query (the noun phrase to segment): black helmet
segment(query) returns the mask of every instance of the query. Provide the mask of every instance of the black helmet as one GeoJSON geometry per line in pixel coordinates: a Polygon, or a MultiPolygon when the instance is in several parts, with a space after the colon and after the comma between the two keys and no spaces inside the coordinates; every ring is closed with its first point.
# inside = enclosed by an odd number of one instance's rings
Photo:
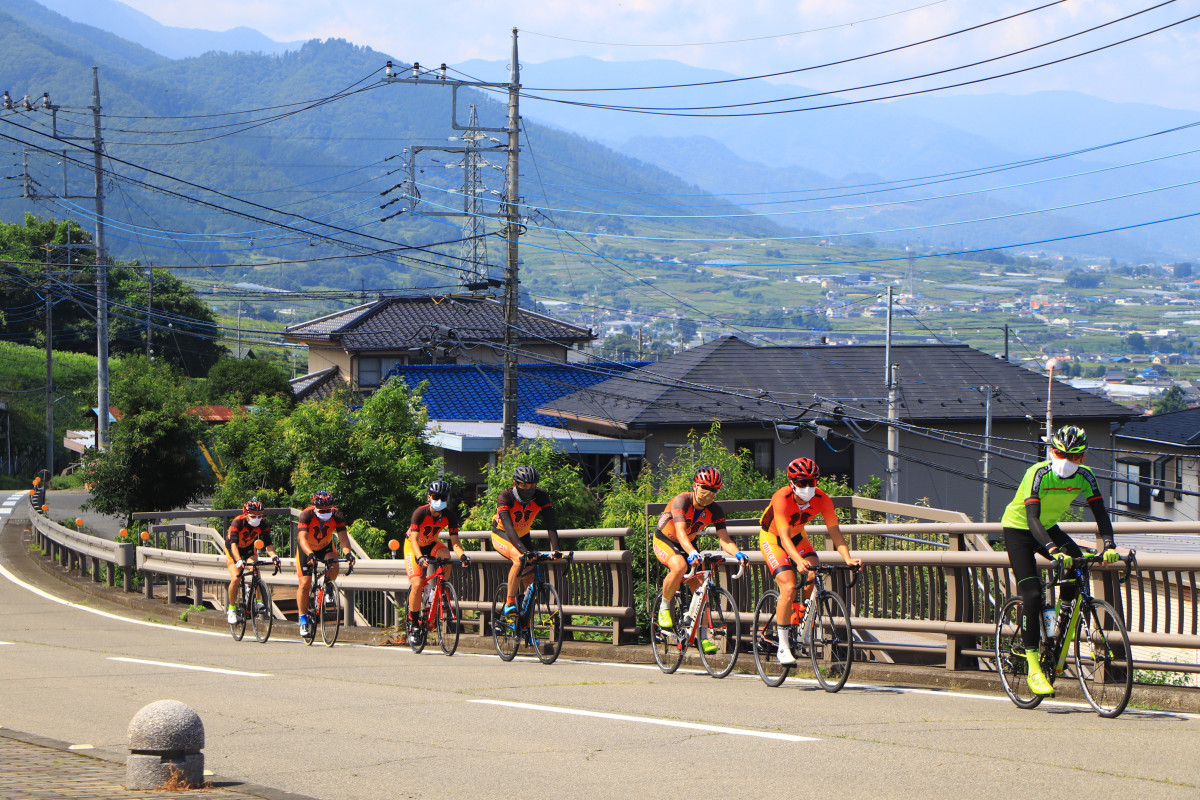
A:
{"type": "Polygon", "coordinates": [[[322,490],[313,494],[312,499],[312,503],[315,508],[322,509],[332,508],[334,504],[334,499],[332,493],[328,491],[322,490]]]}
{"type": "Polygon", "coordinates": [[[540,477],[536,468],[530,465],[523,465],[516,468],[513,474],[513,482],[516,484],[524,483],[529,484],[538,484],[540,477]]]}
{"type": "Polygon", "coordinates": [[[433,481],[428,485],[427,490],[430,495],[446,497],[450,492],[450,486],[446,481],[439,479],[433,481]]]}
{"type": "Polygon", "coordinates": [[[1088,446],[1088,442],[1086,434],[1082,428],[1072,425],[1068,425],[1060,428],[1056,431],[1051,440],[1051,446],[1062,453],[1071,454],[1076,454],[1085,452],[1088,446]]]}

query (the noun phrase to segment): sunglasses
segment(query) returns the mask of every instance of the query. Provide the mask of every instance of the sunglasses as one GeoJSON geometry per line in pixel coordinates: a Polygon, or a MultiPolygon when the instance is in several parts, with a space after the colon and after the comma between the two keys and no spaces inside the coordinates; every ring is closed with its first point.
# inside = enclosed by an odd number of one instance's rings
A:
{"type": "Polygon", "coordinates": [[[1065,459],[1074,463],[1080,463],[1084,460],[1085,452],[1073,453],[1065,453],[1057,449],[1052,448],[1052,452],[1059,458],[1065,459]]]}
{"type": "Polygon", "coordinates": [[[814,479],[798,479],[790,481],[793,486],[800,488],[806,488],[815,487],[818,482],[814,479]]]}
{"type": "Polygon", "coordinates": [[[441,501],[448,500],[448,494],[432,494],[428,495],[434,500],[438,500],[441,501]]]}
{"type": "Polygon", "coordinates": [[[697,484],[698,488],[705,491],[715,492],[719,491],[720,487],[702,484],[697,484]]]}

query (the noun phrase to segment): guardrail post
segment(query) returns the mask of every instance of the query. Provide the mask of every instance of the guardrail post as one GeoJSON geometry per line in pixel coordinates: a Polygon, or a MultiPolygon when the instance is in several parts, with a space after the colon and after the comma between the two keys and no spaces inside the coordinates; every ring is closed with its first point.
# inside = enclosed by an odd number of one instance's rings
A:
{"type": "Polygon", "coordinates": [[[356,627],[355,590],[351,589],[344,590],[338,589],[342,596],[342,604],[344,612],[344,623],[346,627],[356,627]]]}
{"type": "Polygon", "coordinates": [[[154,574],[149,572],[143,571],[144,581],[143,592],[146,599],[153,599],[154,574]]]}
{"type": "MultiPolygon", "coordinates": [[[[945,569],[947,609],[947,622],[962,622],[971,621],[972,607],[970,592],[969,567],[951,566],[945,569]]],[[[962,657],[962,649],[975,647],[975,637],[956,634],[946,634],[946,649],[945,668],[950,671],[968,668],[962,657]]],[[[960,551],[964,550],[962,534],[950,533],[948,537],[949,551],[960,551]]]]}
{"type": "MultiPolygon", "coordinates": [[[[122,569],[123,581],[123,590],[128,593],[134,592],[134,572],[136,565],[136,545],[132,543],[123,543],[118,545],[118,552],[120,557],[120,561],[119,565],[122,569]]],[[[113,577],[110,573],[110,584],[113,577]]]]}

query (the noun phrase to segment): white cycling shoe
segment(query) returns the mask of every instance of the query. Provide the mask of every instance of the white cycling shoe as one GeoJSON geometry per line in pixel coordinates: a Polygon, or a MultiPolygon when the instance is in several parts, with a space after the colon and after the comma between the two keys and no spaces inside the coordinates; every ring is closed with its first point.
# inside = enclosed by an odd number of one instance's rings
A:
{"type": "Polygon", "coordinates": [[[781,642],[777,652],[777,659],[781,666],[795,666],[797,661],[789,647],[786,643],[781,642]]]}
{"type": "Polygon", "coordinates": [[[232,625],[238,623],[239,621],[237,613],[234,608],[229,608],[227,611],[227,622],[232,625]]]}

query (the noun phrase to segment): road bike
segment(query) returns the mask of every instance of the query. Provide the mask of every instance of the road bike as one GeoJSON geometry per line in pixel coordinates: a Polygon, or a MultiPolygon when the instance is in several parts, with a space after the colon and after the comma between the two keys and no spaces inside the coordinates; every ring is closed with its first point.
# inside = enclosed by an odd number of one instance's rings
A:
{"type": "MultiPolygon", "coordinates": [[[[809,657],[817,682],[828,692],[837,692],[844,686],[850,673],[854,654],[851,616],[845,602],[840,595],[826,588],[825,581],[836,571],[849,570],[853,573],[846,587],[847,592],[853,587],[861,574],[859,568],[842,564],[820,565],[806,569],[805,585],[797,587],[797,597],[802,597],[803,590],[810,580],[816,585],[802,612],[799,601],[793,602],[793,623],[789,628],[789,640],[787,644],[798,658],[809,657]]],[[[785,681],[793,666],[781,664],[778,659],[779,632],[777,622],[778,591],[773,589],[766,592],[757,602],[754,615],[754,638],[753,649],[756,668],[760,677],[768,686],[777,687],[785,681]]]]}
{"type": "Polygon", "coordinates": [[[311,645],[315,639],[318,625],[325,645],[332,647],[337,639],[341,624],[341,610],[338,592],[332,580],[327,577],[329,564],[341,562],[347,563],[347,575],[352,574],[356,558],[352,557],[345,559],[329,559],[329,561],[317,561],[313,570],[312,582],[310,586],[308,607],[310,624],[307,633],[303,633],[302,637],[306,644],[311,645]]]}
{"type": "Polygon", "coordinates": [[[461,610],[455,587],[445,578],[445,566],[455,564],[462,564],[463,560],[429,556],[424,561],[437,568],[428,578],[424,590],[424,609],[418,622],[407,622],[407,642],[415,653],[423,652],[429,631],[436,631],[440,649],[448,656],[453,656],[459,641],[461,622],[461,610]]]}
{"type": "Polygon", "coordinates": [[[664,673],[671,674],[678,669],[689,646],[698,649],[705,669],[713,678],[723,678],[733,670],[738,657],[741,632],[740,616],[732,593],[715,583],[713,576],[719,564],[738,561],[740,569],[731,577],[736,580],[742,576],[746,563],[719,551],[703,551],[684,577],[684,582],[698,576],[702,581],[693,594],[686,613],[683,608],[682,591],[677,591],[672,601],[671,616],[675,624],[670,629],[659,625],[659,614],[666,602],[660,593],[651,611],[651,641],[656,662],[664,673]]]}
{"type": "MultiPolygon", "coordinates": [[[[273,624],[273,608],[269,587],[262,581],[258,568],[258,563],[254,561],[246,561],[238,574],[237,598],[234,608],[238,622],[228,624],[235,641],[241,641],[245,633],[247,616],[250,618],[256,640],[264,643],[268,640],[273,624]],[[245,576],[248,568],[250,572],[249,579],[245,576]]],[[[277,559],[274,563],[273,576],[280,573],[280,564],[277,559]]],[[[256,550],[261,549],[262,541],[255,541],[256,550]]]]}
{"type": "MultiPolygon", "coordinates": [[[[542,663],[551,665],[558,657],[562,648],[564,619],[561,601],[557,590],[543,577],[543,562],[554,560],[554,554],[546,552],[528,552],[522,556],[522,561],[532,568],[532,580],[517,604],[518,608],[515,614],[504,614],[508,593],[507,583],[500,584],[495,593],[491,608],[492,634],[497,651],[503,661],[511,661],[516,655],[522,643],[527,644],[542,663]]],[[[573,553],[568,553],[562,559],[568,563],[573,562],[573,553]]]]}
{"type": "MultiPolygon", "coordinates": [[[[1030,621],[1043,626],[1039,655],[1044,674],[1052,686],[1059,675],[1072,674],[1078,681],[1089,704],[1101,717],[1114,718],[1123,712],[1131,696],[1134,672],[1129,637],[1122,617],[1109,602],[1091,596],[1090,573],[1092,567],[1103,562],[1103,555],[1093,554],[1073,559],[1073,567],[1064,570],[1060,561],[1054,564],[1048,584],[1060,587],[1076,585],[1079,593],[1066,608],[1060,601],[1050,610],[1055,620],[1052,629],[1046,630],[1049,620],[1030,621]],[[1074,657],[1068,666],[1068,652],[1074,657]]],[[[996,621],[995,657],[1003,688],[1014,704],[1023,709],[1034,709],[1045,696],[1033,694],[1027,683],[1028,667],[1022,634],[1023,603],[1020,597],[1011,597],[1002,607],[996,621]]],[[[1120,560],[1126,565],[1120,583],[1127,581],[1136,562],[1134,550],[1120,560]]]]}

